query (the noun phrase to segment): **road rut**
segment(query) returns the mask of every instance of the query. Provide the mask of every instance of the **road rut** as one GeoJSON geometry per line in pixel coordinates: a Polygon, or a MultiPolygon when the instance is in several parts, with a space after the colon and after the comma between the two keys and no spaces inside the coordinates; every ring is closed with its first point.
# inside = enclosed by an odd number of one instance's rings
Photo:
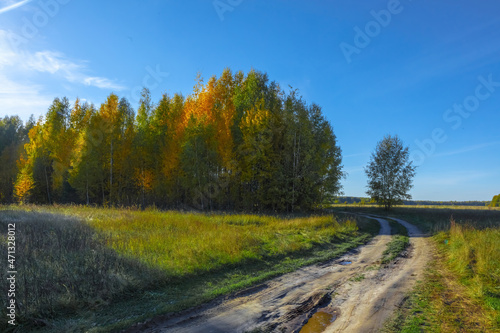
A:
{"type": "Polygon", "coordinates": [[[406,294],[421,276],[429,255],[425,237],[416,227],[403,220],[395,219],[409,230],[410,246],[405,257],[379,268],[382,254],[391,238],[389,222],[382,217],[366,216],[379,222],[381,226],[380,233],[367,244],[345,254],[341,257],[327,262],[306,267],[233,295],[224,300],[213,301],[200,307],[165,317],[158,317],[131,328],[125,332],[166,332],[213,333],[261,331],[288,332],[299,332],[301,328],[317,310],[333,314],[337,317],[323,332],[376,332],[381,328],[384,322],[402,302],[406,294]]]}

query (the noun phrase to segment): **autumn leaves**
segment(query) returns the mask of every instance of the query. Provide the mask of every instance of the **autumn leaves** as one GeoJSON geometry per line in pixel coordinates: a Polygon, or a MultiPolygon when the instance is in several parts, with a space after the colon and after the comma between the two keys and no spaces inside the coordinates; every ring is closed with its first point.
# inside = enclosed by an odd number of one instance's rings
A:
{"type": "Polygon", "coordinates": [[[310,208],[322,202],[338,192],[342,175],[340,150],[330,125],[324,118],[317,105],[307,106],[295,90],[287,94],[275,82],[269,82],[266,74],[252,71],[247,74],[240,72],[234,74],[227,68],[218,79],[214,76],[204,83],[200,78],[192,94],[186,97],[179,94],[172,96],[165,94],[158,103],[153,103],[148,90],[145,88],[136,114],[127,100],[112,93],[99,108],[77,100],[71,109],[67,98],[55,99],[44,119],[40,119],[29,132],[29,140],[18,160],[18,171],[14,193],[18,201],[42,203],[65,202],[106,205],[155,205],[165,207],[192,207],[200,209],[236,209],[289,211],[310,208]]]}

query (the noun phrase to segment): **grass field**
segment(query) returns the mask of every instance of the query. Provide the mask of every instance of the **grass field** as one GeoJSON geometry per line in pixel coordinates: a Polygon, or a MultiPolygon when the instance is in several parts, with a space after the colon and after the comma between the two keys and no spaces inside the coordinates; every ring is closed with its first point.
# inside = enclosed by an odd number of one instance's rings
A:
{"type": "MultiPolygon", "coordinates": [[[[18,319],[17,331],[86,332],[102,332],[120,329],[155,315],[181,310],[312,263],[327,260],[367,241],[378,232],[378,225],[372,221],[350,218],[339,220],[332,215],[292,217],[216,214],[205,215],[188,213],[94,208],[71,206],[47,207],[10,207],[0,207],[1,251],[6,254],[7,223],[16,223],[16,266],[19,272],[17,284],[18,319]]],[[[2,326],[1,331],[12,331],[12,327],[2,326]]],[[[6,302],[6,295],[2,294],[2,304],[6,302]]],[[[1,316],[5,317],[5,307],[2,307],[1,316]]],[[[0,278],[6,279],[3,269],[0,278]]]]}
{"type": "MultiPolygon", "coordinates": [[[[0,206],[0,251],[6,254],[7,224],[16,222],[16,266],[19,272],[17,281],[18,321],[17,331],[66,332],[107,332],[123,328],[156,315],[181,310],[238,290],[309,264],[330,259],[367,241],[378,232],[379,226],[371,220],[350,217],[338,218],[331,214],[320,216],[268,216],[225,214],[200,214],[147,210],[90,208],[76,206],[32,207],[0,206]]],[[[387,332],[451,332],[493,332],[500,329],[500,210],[494,209],[399,207],[388,213],[375,207],[342,206],[341,211],[358,211],[405,219],[432,235],[432,243],[436,250],[425,278],[411,294],[393,319],[386,327],[387,332]]],[[[386,261],[393,259],[408,243],[406,230],[389,219],[394,237],[387,248],[386,261]]],[[[6,279],[5,270],[0,270],[0,279],[6,279]]],[[[2,331],[14,331],[11,327],[1,326],[2,331]]],[[[4,305],[6,295],[0,296],[4,305]]],[[[5,317],[5,306],[0,314],[5,317]]]]}
{"type": "MultiPolygon", "coordinates": [[[[478,210],[499,211],[500,207],[480,206],[453,205],[396,205],[392,207],[395,209],[421,209],[444,210],[457,210],[455,209],[464,210],[478,210]]],[[[380,212],[380,207],[375,204],[367,204],[363,205],[359,204],[332,204],[327,207],[337,209],[342,208],[353,209],[355,208],[368,209],[372,208],[380,212]]]]}
{"type": "Polygon", "coordinates": [[[425,278],[410,295],[393,320],[387,324],[386,332],[500,332],[500,210],[496,208],[480,207],[458,207],[454,206],[433,208],[419,206],[411,207],[397,207],[390,212],[372,207],[345,207],[341,210],[352,210],[396,217],[403,219],[418,226],[421,230],[430,233],[435,252],[425,278]]]}

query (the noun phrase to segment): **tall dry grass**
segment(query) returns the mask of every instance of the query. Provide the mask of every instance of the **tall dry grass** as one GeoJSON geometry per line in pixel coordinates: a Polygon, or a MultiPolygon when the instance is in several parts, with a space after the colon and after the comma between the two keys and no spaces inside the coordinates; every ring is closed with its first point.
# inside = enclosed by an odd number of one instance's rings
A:
{"type": "Polygon", "coordinates": [[[478,229],[471,225],[463,225],[451,220],[449,231],[438,233],[435,238],[439,245],[439,250],[444,256],[448,268],[453,272],[457,279],[465,288],[469,297],[483,304],[485,310],[483,314],[490,323],[495,323],[500,326],[500,228],[490,228],[478,229]]]}
{"type": "MultiPolygon", "coordinates": [[[[21,331],[31,331],[44,327],[45,331],[86,331],[94,323],[95,314],[106,308],[114,309],[100,319],[100,325],[120,325],[131,304],[134,308],[134,318],[145,314],[184,308],[224,293],[291,269],[295,269],[315,258],[330,258],[369,239],[368,234],[359,231],[355,220],[338,221],[334,216],[293,217],[217,214],[207,215],[189,213],[96,208],[73,206],[39,207],[0,206],[0,253],[7,253],[7,223],[16,222],[16,265],[18,269],[18,318],[21,331]],[[148,306],[150,299],[142,299],[146,294],[159,298],[148,306]],[[265,271],[253,271],[253,267],[260,267],[265,271]],[[58,330],[52,325],[60,321],[58,330]],[[190,290],[195,290],[196,296],[191,295],[190,290]]],[[[5,320],[0,326],[0,332],[10,328],[5,320]]],[[[5,305],[7,301],[5,293],[0,293],[0,301],[5,305]]],[[[4,281],[6,271],[0,269],[0,278],[4,281]]],[[[5,319],[6,306],[2,306],[0,313],[5,319]]]]}

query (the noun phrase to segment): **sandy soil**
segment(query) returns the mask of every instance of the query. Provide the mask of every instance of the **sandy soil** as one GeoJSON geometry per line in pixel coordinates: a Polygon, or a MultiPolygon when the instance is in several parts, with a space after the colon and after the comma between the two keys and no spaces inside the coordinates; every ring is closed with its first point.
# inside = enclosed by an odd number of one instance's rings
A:
{"type": "Polygon", "coordinates": [[[410,245],[404,257],[399,257],[392,263],[378,269],[383,252],[391,238],[389,225],[386,220],[378,217],[371,217],[381,224],[380,233],[371,242],[336,259],[327,262],[306,267],[230,296],[225,299],[219,299],[202,306],[178,314],[155,318],[131,328],[126,332],[246,332],[250,331],[285,332],[299,332],[308,319],[317,311],[334,314],[336,318],[323,332],[376,332],[404,299],[405,295],[421,276],[429,255],[425,237],[416,227],[402,220],[396,220],[408,229],[410,237],[410,245]]]}

